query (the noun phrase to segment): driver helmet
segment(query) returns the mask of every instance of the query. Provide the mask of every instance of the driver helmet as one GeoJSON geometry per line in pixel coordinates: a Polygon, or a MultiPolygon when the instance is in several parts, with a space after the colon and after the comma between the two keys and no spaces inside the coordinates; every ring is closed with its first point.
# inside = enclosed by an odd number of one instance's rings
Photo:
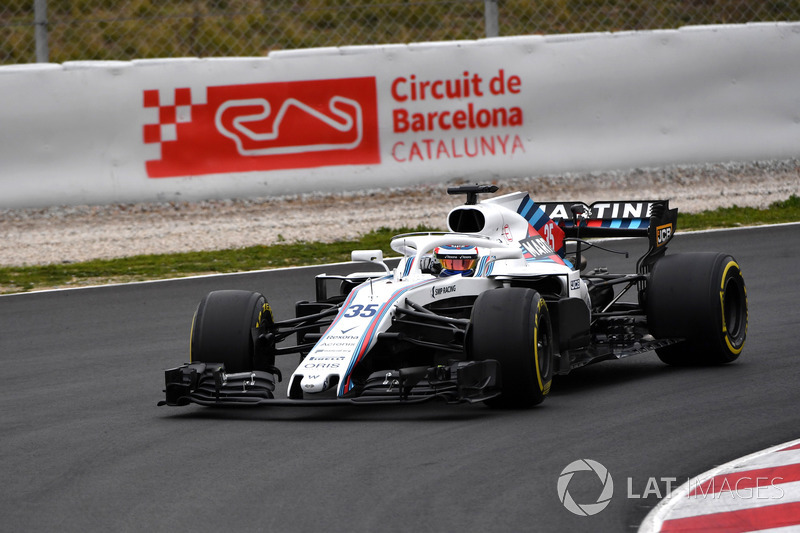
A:
{"type": "Polygon", "coordinates": [[[453,245],[448,245],[435,248],[434,253],[434,257],[440,264],[442,268],[441,276],[447,276],[456,275],[469,276],[473,275],[478,259],[478,250],[476,246],[453,245]]]}

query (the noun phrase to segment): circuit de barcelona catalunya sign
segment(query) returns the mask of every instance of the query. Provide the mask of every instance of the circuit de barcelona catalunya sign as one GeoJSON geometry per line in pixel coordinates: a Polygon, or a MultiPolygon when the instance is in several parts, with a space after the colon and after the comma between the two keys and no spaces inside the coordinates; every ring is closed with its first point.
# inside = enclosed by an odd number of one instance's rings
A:
{"type": "Polygon", "coordinates": [[[368,77],[242,84],[202,88],[148,89],[143,91],[143,107],[150,112],[142,130],[145,145],[158,145],[160,152],[145,163],[148,178],[156,178],[327,167],[344,165],[411,166],[426,164],[436,167],[478,158],[513,158],[527,153],[520,133],[525,124],[522,103],[523,82],[519,75],[503,68],[495,67],[488,70],[457,70],[449,76],[423,69],[393,76],[384,80],[368,77]]]}
{"type": "Polygon", "coordinates": [[[508,157],[525,154],[525,147],[519,133],[524,124],[524,113],[518,102],[522,100],[522,81],[520,76],[501,68],[486,74],[465,70],[455,77],[427,77],[411,74],[395,77],[391,83],[392,127],[393,138],[390,157],[397,163],[407,163],[493,157],[508,157]]]}
{"type": "Polygon", "coordinates": [[[347,165],[380,164],[376,88],[375,77],[251,84],[208,87],[204,96],[188,88],[177,88],[172,91],[144,90],[144,107],[158,109],[158,122],[144,125],[143,135],[145,144],[160,144],[161,159],[146,161],[147,176],[151,178],[347,165]]]}

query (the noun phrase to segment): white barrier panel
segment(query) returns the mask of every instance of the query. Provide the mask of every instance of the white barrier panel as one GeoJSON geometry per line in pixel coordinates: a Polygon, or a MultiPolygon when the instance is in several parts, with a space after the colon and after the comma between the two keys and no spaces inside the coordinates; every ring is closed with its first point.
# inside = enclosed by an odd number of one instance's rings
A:
{"type": "Polygon", "coordinates": [[[401,185],[463,177],[474,180],[687,163],[781,159],[800,156],[800,22],[727,26],[691,27],[667,31],[499,38],[476,41],[354,47],[275,52],[264,58],[143,60],[130,62],[88,62],[0,67],[0,207],[241,197],[401,185]]]}

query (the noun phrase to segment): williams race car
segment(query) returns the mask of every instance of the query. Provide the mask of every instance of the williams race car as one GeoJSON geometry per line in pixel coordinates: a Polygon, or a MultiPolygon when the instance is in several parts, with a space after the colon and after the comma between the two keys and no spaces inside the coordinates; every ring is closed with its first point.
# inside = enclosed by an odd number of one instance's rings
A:
{"type": "Polygon", "coordinates": [[[316,300],[296,303],[295,318],[276,322],[266,298],[260,293],[227,290],[211,292],[200,302],[192,321],[189,363],[165,371],[166,397],[159,405],[223,405],[408,403],[439,399],[449,402],[484,402],[492,407],[525,408],[542,402],[550,391],[553,376],[588,364],[654,350],[661,360],[672,365],[712,365],[732,362],[739,357],[745,343],[748,320],[746,288],[738,262],[728,254],[715,252],[664,254],[676,230],[677,209],[670,209],[667,201],[537,203],[522,191],[477,202],[479,194],[497,192],[495,186],[476,185],[448,189],[449,193],[466,195],[466,204],[452,209],[447,218],[449,232],[404,234],[393,237],[390,247],[402,257],[393,271],[385,264],[381,250],[352,251],[352,260],[373,263],[373,271],[340,276],[323,274],[316,277],[316,300]],[[649,247],[637,261],[634,273],[614,274],[601,267],[585,272],[585,250],[602,245],[589,237],[645,236],[649,247]],[[283,379],[275,357],[299,353],[300,363],[288,378],[286,397],[275,398],[275,383],[283,379]]]}

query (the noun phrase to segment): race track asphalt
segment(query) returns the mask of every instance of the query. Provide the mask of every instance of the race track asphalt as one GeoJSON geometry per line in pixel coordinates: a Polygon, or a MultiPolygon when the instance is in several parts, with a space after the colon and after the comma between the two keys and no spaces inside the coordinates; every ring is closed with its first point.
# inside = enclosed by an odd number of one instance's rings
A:
{"type": "MultiPolygon", "coordinates": [[[[445,405],[434,403],[409,407],[271,408],[236,410],[155,407],[162,396],[163,370],[187,360],[189,325],[197,302],[210,290],[228,288],[259,290],[268,296],[279,319],[291,317],[294,301],[313,297],[313,275],[321,270],[342,271],[342,267],[302,269],[0,297],[0,443],[0,531],[330,531],[633,531],[666,489],[664,478],[676,478],[673,488],[692,476],[747,453],[800,437],[800,365],[797,346],[800,225],[678,235],[669,251],[718,250],[732,253],[739,260],[747,283],[750,317],[747,346],[738,362],[718,368],[669,368],[651,353],[582,368],[555,381],[551,396],[541,406],[525,411],[493,411],[481,405],[445,405]],[[608,507],[592,517],[573,516],[561,503],[557,491],[558,476],[569,463],[586,457],[604,465],[614,480],[614,495],[608,507]]],[[[600,493],[600,480],[584,471],[571,481],[568,494],[578,503],[593,503],[600,493]]],[[[590,261],[619,271],[632,262],[604,253],[590,261]]],[[[287,377],[298,359],[293,355],[279,364],[287,377]]],[[[640,251],[630,240],[613,244],[640,251]]]]}

